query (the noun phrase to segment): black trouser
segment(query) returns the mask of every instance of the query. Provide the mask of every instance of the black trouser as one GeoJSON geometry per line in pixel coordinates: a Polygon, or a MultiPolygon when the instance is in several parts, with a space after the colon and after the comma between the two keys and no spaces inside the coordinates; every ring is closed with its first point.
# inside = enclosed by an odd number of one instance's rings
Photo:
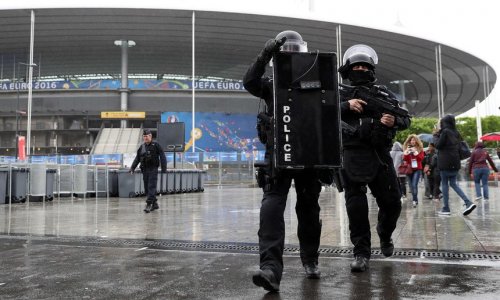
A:
{"type": "Polygon", "coordinates": [[[434,173],[435,173],[432,177],[431,175],[432,182],[433,180],[434,187],[432,191],[432,196],[433,194],[434,199],[438,199],[440,194],[441,194],[440,186],[441,182],[441,177],[438,171],[435,170],[434,173]]]}
{"type": "Polygon", "coordinates": [[[429,187],[429,191],[428,195],[426,192],[426,196],[432,198],[434,194],[435,185],[434,176],[429,175],[425,175],[425,177],[428,182],[429,187]]]}
{"type": "Polygon", "coordinates": [[[278,283],[281,279],[283,268],[283,257],[285,233],[284,213],[286,205],[287,196],[290,188],[292,179],[295,181],[295,188],[297,195],[296,211],[298,222],[297,232],[300,246],[300,254],[302,263],[317,262],[319,256],[318,251],[321,233],[320,208],[318,200],[321,189],[321,185],[314,170],[304,170],[300,171],[281,171],[275,183],[271,184],[269,190],[264,190],[264,195],[260,211],[260,227],[258,233],[259,238],[260,260],[260,269],[270,269],[275,273],[278,283]]]}
{"type": "Polygon", "coordinates": [[[427,197],[431,197],[432,195],[433,188],[431,180],[431,179],[422,169],[422,174],[424,182],[425,189],[424,196],[427,197]]]}
{"type": "Polygon", "coordinates": [[[354,256],[361,256],[370,258],[371,252],[371,238],[370,225],[368,215],[368,204],[366,194],[367,191],[366,186],[367,184],[379,205],[377,231],[381,240],[389,240],[394,230],[401,211],[401,194],[398,179],[392,164],[392,160],[389,153],[379,153],[380,160],[386,165],[380,165],[376,171],[376,175],[371,182],[367,183],[356,182],[349,178],[345,178],[345,189],[346,207],[349,220],[350,235],[351,241],[354,246],[354,256]]]}
{"type": "Polygon", "coordinates": [[[407,194],[406,187],[406,175],[403,177],[398,177],[399,182],[400,186],[401,194],[405,196],[406,198],[406,192],[407,194]]]}
{"type": "Polygon", "coordinates": [[[146,195],[147,195],[146,203],[148,204],[152,204],[156,202],[157,201],[156,196],[157,181],[158,175],[158,169],[151,169],[147,168],[147,169],[142,170],[144,186],[146,195]]]}

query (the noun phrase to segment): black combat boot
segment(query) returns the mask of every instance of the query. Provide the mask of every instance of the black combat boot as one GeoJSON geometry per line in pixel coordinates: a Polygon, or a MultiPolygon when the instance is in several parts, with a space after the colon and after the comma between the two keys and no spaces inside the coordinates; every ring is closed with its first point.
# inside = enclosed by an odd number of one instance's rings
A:
{"type": "Polygon", "coordinates": [[[152,206],[152,207],[151,211],[159,209],[159,206],[156,201],[155,201],[152,206]]]}
{"type": "Polygon", "coordinates": [[[361,256],[356,256],[354,261],[350,265],[352,273],[353,272],[362,272],[366,271],[369,267],[369,259],[365,257],[361,256]]]}
{"type": "Polygon", "coordinates": [[[151,203],[147,203],[146,208],[145,206],[144,212],[149,213],[153,210],[152,209],[153,205],[151,203]]]}
{"type": "Polygon", "coordinates": [[[394,250],[394,246],[392,238],[388,240],[380,240],[380,245],[381,251],[385,257],[389,257],[393,255],[394,250]]]}
{"type": "Polygon", "coordinates": [[[266,290],[272,292],[278,292],[279,290],[279,284],[273,271],[269,269],[262,269],[257,272],[252,276],[252,280],[255,285],[261,287],[262,287],[266,290]]]}
{"type": "Polygon", "coordinates": [[[305,263],[303,264],[307,278],[312,279],[319,279],[321,274],[321,273],[318,267],[318,264],[314,262],[308,262],[310,263],[305,263]]]}

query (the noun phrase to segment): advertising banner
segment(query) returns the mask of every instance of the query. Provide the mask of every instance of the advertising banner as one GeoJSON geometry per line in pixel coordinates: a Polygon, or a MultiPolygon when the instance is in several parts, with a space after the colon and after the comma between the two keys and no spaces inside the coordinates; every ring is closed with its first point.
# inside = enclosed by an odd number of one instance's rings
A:
{"type": "MultiPolygon", "coordinates": [[[[75,80],[53,81],[39,81],[33,82],[33,90],[118,90],[121,86],[121,80],[103,79],[97,80],[75,80]]],[[[192,84],[191,80],[182,80],[166,79],[162,80],[144,79],[129,79],[128,86],[131,90],[192,90],[192,84]]],[[[195,80],[194,84],[195,90],[239,91],[244,91],[244,89],[242,81],[230,80],[195,80]]],[[[27,91],[29,84],[25,82],[2,82],[0,85],[0,91],[27,91]]]]}
{"type": "Polygon", "coordinates": [[[197,151],[210,152],[236,152],[260,150],[264,150],[264,146],[258,139],[255,127],[256,123],[256,115],[252,114],[219,113],[213,112],[195,112],[195,131],[192,130],[192,116],[191,112],[163,112],[161,115],[161,123],[185,122],[185,151],[189,152],[194,142],[197,151]]]}
{"type": "Polygon", "coordinates": [[[91,164],[96,165],[102,165],[121,166],[122,164],[122,154],[97,154],[91,156],[91,164]]]}

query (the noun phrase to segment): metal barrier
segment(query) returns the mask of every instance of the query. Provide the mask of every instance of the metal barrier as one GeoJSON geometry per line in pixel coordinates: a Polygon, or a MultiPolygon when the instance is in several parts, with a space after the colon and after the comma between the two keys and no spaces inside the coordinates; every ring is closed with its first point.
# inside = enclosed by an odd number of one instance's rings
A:
{"type": "MultiPolygon", "coordinates": [[[[32,201],[51,201],[55,196],[59,199],[66,196],[75,197],[87,197],[96,196],[94,198],[115,196],[126,197],[135,197],[145,195],[144,186],[141,172],[129,174],[128,169],[122,170],[111,169],[106,165],[85,165],[31,163],[27,164],[17,163],[11,163],[0,167],[0,199],[0,203],[6,203],[10,205],[14,203],[22,203],[32,201]],[[132,189],[124,195],[124,187],[132,189]]],[[[194,169],[176,170],[169,169],[166,174],[158,175],[158,193],[204,192],[204,184],[207,172],[194,169]]]]}
{"type": "Polygon", "coordinates": [[[32,164],[29,169],[30,170],[29,174],[30,182],[30,196],[36,196],[45,197],[47,191],[46,186],[46,182],[47,166],[44,164],[32,164]]]}
{"type": "MultiPolygon", "coordinates": [[[[172,158],[169,157],[168,170],[203,170],[207,173],[202,178],[204,183],[214,185],[255,184],[255,169],[254,164],[257,159],[263,159],[262,151],[256,151],[244,152],[197,152],[194,156],[190,153],[176,153],[177,160],[176,169],[172,168],[172,158]]],[[[83,172],[75,177],[73,168],[78,168],[78,164],[83,165],[87,164],[89,169],[95,167],[94,161],[107,162],[104,160],[96,160],[91,157],[79,155],[73,156],[54,156],[32,157],[30,164],[39,163],[43,163],[56,170],[54,191],[61,191],[63,195],[68,195],[83,191],[84,184],[83,181],[83,172]]],[[[102,170],[107,166],[112,170],[121,167],[116,164],[116,158],[110,165],[97,165],[98,170],[97,179],[92,175],[97,171],[89,171],[86,184],[93,195],[96,191],[95,184],[96,180],[99,185],[97,189],[104,190],[104,181],[100,180],[113,172],[108,173],[102,170]]],[[[19,168],[23,165],[27,167],[27,163],[13,160],[0,159],[0,162],[6,166],[11,163],[15,168],[19,168]]],[[[112,186],[110,182],[116,181],[116,177],[114,173],[111,177],[109,185],[112,186]]],[[[139,193],[144,194],[144,187],[139,188],[143,191],[139,193]]],[[[164,193],[166,188],[159,186],[164,193]]],[[[123,157],[122,165],[126,164],[123,157]]],[[[111,194],[118,194],[116,190],[111,194]]],[[[103,193],[98,192],[98,194],[103,195],[103,193]]],[[[126,163],[130,165],[131,161],[126,163]]]]}
{"type": "MultiPolygon", "coordinates": [[[[61,196],[71,196],[80,195],[84,197],[91,195],[95,195],[95,197],[110,197],[110,183],[113,179],[117,185],[117,178],[110,178],[110,170],[108,166],[86,165],[52,164],[44,164],[32,163],[28,164],[16,163],[11,163],[0,167],[0,186],[3,181],[6,185],[5,190],[0,189],[0,204],[22,203],[32,201],[38,201],[52,200],[56,194],[59,200],[61,196]]],[[[117,187],[114,185],[112,191],[117,194],[117,187]]]]}

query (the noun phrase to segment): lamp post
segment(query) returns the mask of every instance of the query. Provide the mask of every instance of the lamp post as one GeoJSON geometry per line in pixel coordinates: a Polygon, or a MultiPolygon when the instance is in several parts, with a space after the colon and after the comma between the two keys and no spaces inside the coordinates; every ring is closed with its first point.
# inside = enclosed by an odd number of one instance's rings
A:
{"type": "MultiPolygon", "coordinates": [[[[128,94],[130,91],[128,87],[128,49],[136,45],[135,41],[129,40],[115,40],[114,45],[121,47],[121,88],[119,89],[121,97],[121,111],[127,111],[128,107],[128,94]]],[[[127,120],[121,120],[121,128],[127,128],[127,120]]]]}
{"type": "Polygon", "coordinates": [[[403,108],[407,109],[407,103],[405,91],[405,84],[407,83],[411,83],[414,81],[410,80],[397,80],[389,82],[393,84],[398,84],[401,97],[401,103],[403,108]]]}
{"type": "Polygon", "coordinates": [[[33,67],[35,64],[33,63],[34,43],[34,30],[35,14],[33,10],[31,10],[30,43],[30,50],[28,70],[29,70],[28,79],[28,100],[27,115],[28,113],[27,120],[27,130],[26,149],[26,153],[29,158],[30,155],[31,138],[31,134],[32,100],[32,91],[33,67]]]}
{"type": "MultiPolygon", "coordinates": [[[[17,62],[17,67],[16,86],[17,98],[16,119],[16,133],[15,146],[16,152],[15,150],[16,160],[20,152],[19,151],[18,147],[19,139],[19,123],[20,121],[19,114],[25,115],[26,113],[25,111],[21,111],[20,108],[20,65],[29,66],[31,66],[27,63],[21,62],[17,62]]],[[[36,64],[32,64],[31,67],[37,66],[36,64]]]]}

